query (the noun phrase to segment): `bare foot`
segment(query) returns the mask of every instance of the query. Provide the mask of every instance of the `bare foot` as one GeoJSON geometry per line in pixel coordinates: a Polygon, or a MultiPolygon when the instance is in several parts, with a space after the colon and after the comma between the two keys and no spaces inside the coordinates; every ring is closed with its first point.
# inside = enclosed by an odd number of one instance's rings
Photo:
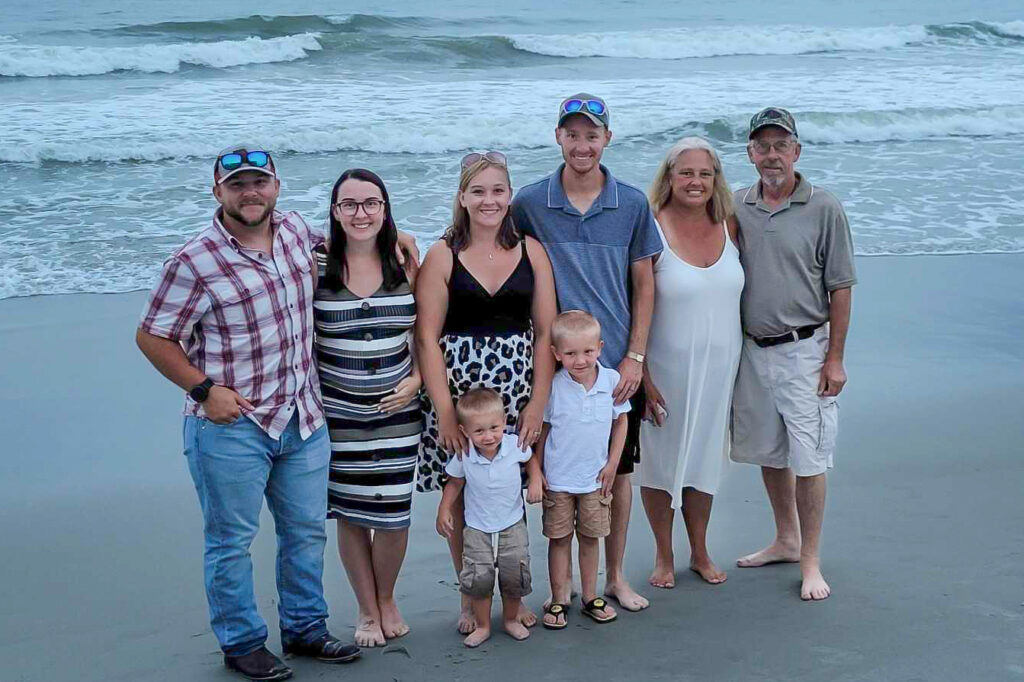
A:
{"type": "Polygon", "coordinates": [[[615,599],[624,609],[634,612],[646,609],[649,605],[649,601],[645,598],[637,593],[624,580],[617,583],[607,583],[604,592],[605,596],[615,599]]]}
{"type": "Polygon", "coordinates": [[[674,565],[657,563],[648,581],[651,586],[666,589],[671,589],[675,587],[674,565]]]}
{"type": "Polygon", "coordinates": [[[490,638],[491,634],[490,628],[476,627],[476,629],[464,639],[465,647],[474,648],[479,646],[490,638]]]}
{"type": "Polygon", "coordinates": [[[379,623],[374,618],[367,616],[360,616],[355,630],[354,639],[356,645],[363,648],[370,648],[378,646],[384,646],[386,642],[383,632],[379,623]]]}
{"type": "Polygon", "coordinates": [[[723,583],[727,580],[727,576],[725,572],[720,570],[709,558],[703,561],[692,561],[690,565],[690,569],[699,575],[705,581],[710,584],[719,584],[723,583]]]}
{"type": "Polygon", "coordinates": [[[519,612],[517,616],[517,621],[526,628],[531,628],[537,625],[537,617],[526,605],[521,603],[519,612]]]}
{"type": "Polygon", "coordinates": [[[459,634],[467,635],[475,631],[477,625],[471,609],[471,603],[469,598],[463,594],[462,597],[461,611],[457,626],[459,634]]]}
{"type": "Polygon", "coordinates": [[[399,638],[409,633],[410,629],[402,617],[393,598],[384,602],[378,604],[381,616],[381,629],[386,639],[399,638]]]}
{"type": "MultiPolygon", "coordinates": [[[[504,621],[504,630],[513,638],[520,641],[527,639],[530,635],[530,633],[526,626],[522,625],[521,620],[516,620],[508,621],[504,621]]],[[[521,619],[522,615],[521,612],[519,618],[521,619]]],[[[536,618],[534,615],[534,620],[536,623],[536,618]]]]}
{"type": "Polygon", "coordinates": [[[801,599],[807,601],[818,601],[826,599],[830,596],[830,588],[817,566],[811,566],[802,569],[801,599]]]}
{"type": "Polygon", "coordinates": [[[759,567],[775,563],[795,563],[800,561],[800,546],[777,542],[757,552],[739,558],[735,564],[739,567],[759,567]]]}

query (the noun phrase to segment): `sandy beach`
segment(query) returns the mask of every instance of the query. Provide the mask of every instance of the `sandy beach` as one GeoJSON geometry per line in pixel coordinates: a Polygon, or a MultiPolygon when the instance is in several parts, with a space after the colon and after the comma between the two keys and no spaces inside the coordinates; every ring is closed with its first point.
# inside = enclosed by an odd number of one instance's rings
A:
{"type": "MultiPolygon", "coordinates": [[[[1024,679],[1024,418],[1019,397],[1024,386],[1024,255],[859,258],[841,423],[824,532],[824,569],[835,595],[823,603],[805,604],[798,599],[799,571],[794,565],[738,570],[733,560],[769,541],[773,525],[757,469],[733,465],[715,504],[709,540],[714,558],[730,573],[727,584],[711,587],[686,570],[687,550],[681,522],[676,524],[677,588],[668,592],[647,586],[654,543],[636,494],[627,559],[629,579],[653,601],[650,609],[601,627],[581,616],[576,603],[567,632],[534,631],[530,640],[520,644],[499,633],[478,650],[466,650],[454,628],[458,598],[446,548],[432,528],[438,495],[416,496],[409,554],[398,587],[398,600],[413,632],[382,650],[365,650],[362,660],[340,668],[294,660],[295,679],[412,680],[994,680],[1024,679]]],[[[134,345],[133,332],[145,295],[141,293],[34,297],[0,300],[1,519],[0,679],[21,682],[75,680],[230,680],[208,622],[202,583],[201,517],[181,449],[181,393],[149,367],[134,345]]],[[[259,601],[277,651],[273,525],[267,513],[253,552],[259,601]]],[[[330,539],[324,580],[334,634],[349,639],[356,605],[330,539]]],[[[529,511],[536,592],[526,602],[537,610],[547,595],[545,549],[536,506],[529,511]]]]}

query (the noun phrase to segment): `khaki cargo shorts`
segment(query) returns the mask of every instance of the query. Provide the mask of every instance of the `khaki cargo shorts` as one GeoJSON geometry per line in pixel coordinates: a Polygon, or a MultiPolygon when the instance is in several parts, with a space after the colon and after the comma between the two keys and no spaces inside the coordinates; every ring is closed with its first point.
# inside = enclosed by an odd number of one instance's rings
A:
{"type": "Polygon", "coordinates": [[[463,568],[459,576],[460,592],[476,599],[493,596],[496,572],[501,595],[510,598],[521,598],[532,593],[532,580],[525,517],[514,525],[497,533],[488,533],[466,526],[463,532],[463,568]],[[493,546],[496,538],[497,547],[493,546]]]}
{"type": "Polygon", "coordinates": [[[759,347],[749,338],[744,339],[739,369],[733,396],[731,457],[732,461],[779,469],[791,468],[797,476],[815,476],[832,467],[838,427],[839,406],[835,397],[818,397],[817,390],[821,371],[828,345],[828,327],[824,324],[809,338],[766,348],[759,347]]]}
{"type": "Polygon", "coordinates": [[[571,535],[575,527],[579,535],[595,538],[603,538],[610,534],[610,507],[612,495],[604,496],[598,491],[580,494],[552,491],[545,492],[543,499],[543,535],[551,539],[559,539],[571,535]]]}

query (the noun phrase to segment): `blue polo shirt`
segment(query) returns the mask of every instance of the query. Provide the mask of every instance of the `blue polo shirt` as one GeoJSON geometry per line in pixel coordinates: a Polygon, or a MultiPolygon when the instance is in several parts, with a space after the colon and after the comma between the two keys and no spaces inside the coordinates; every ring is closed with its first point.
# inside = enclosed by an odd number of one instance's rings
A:
{"type": "Polygon", "coordinates": [[[563,163],[552,175],[519,189],[510,208],[517,227],[543,244],[552,264],[560,310],[580,309],[591,313],[600,323],[605,344],[600,360],[606,367],[616,368],[627,353],[631,322],[630,289],[630,263],[657,255],[663,248],[645,193],[633,186],[616,180],[604,165],[600,166],[606,178],[601,193],[585,214],[581,214],[568,200],[561,181],[563,163]]]}

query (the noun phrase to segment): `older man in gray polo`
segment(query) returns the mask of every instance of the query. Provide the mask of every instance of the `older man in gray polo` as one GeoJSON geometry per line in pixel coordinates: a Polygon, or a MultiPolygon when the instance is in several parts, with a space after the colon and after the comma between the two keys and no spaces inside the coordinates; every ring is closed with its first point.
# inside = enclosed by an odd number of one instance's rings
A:
{"type": "Polygon", "coordinates": [[[801,599],[822,601],[831,591],[821,572],[819,549],[826,494],[826,469],[831,468],[838,424],[838,396],[846,382],[843,360],[855,276],[852,242],[847,220],[839,200],[794,171],[802,150],[793,116],[784,109],[769,107],[752,116],[749,131],[748,155],[761,177],[757,183],[736,192],[734,203],[738,220],[741,259],[747,280],[740,307],[745,337],[734,396],[732,460],[759,465],[775,518],[776,538],[770,546],[736,561],[739,567],[756,567],[779,562],[800,562],[802,575],[801,599]]]}

